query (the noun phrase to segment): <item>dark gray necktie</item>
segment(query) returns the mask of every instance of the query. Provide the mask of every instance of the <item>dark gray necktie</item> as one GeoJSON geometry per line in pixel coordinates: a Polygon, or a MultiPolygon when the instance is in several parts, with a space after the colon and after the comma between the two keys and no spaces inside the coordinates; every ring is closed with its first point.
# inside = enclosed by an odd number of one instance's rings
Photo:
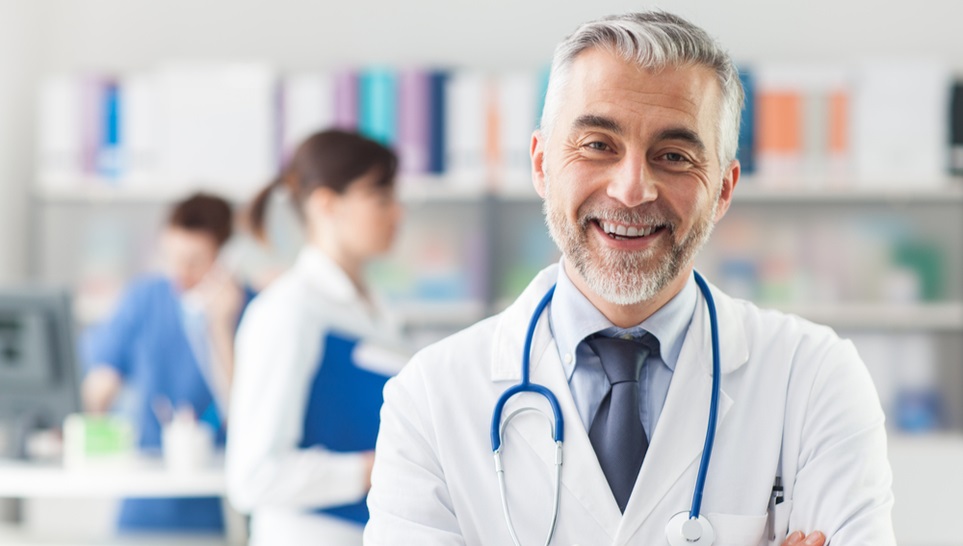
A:
{"type": "Polygon", "coordinates": [[[605,395],[590,427],[589,436],[603,471],[621,511],[624,512],[647,450],[648,442],[639,414],[639,376],[650,350],[639,341],[615,338],[597,337],[585,341],[598,356],[611,385],[609,392],[605,395]]]}

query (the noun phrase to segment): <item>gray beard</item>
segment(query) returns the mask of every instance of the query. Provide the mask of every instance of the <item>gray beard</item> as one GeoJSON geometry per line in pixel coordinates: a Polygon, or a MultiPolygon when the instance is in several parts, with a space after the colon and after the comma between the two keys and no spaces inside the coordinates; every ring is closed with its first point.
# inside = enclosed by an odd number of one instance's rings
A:
{"type": "Polygon", "coordinates": [[[591,290],[607,302],[617,305],[630,305],[653,299],[672,282],[693,259],[711,235],[718,203],[716,199],[709,214],[698,221],[688,235],[681,242],[675,239],[676,223],[648,207],[644,209],[624,209],[584,212],[580,209],[577,227],[568,222],[564,212],[552,206],[550,197],[550,184],[546,179],[546,197],[542,205],[550,235],[567,260],[575,269],[591,290]],[[639,252],[623,252],[601,247],[595,255],[589,250],[588,239],[592,221],[588,218],[600,218],[631,223],[663,225],[672,241],[667,259],[657,260],[656,255],[659,249],[655,247],[639,252]]]}

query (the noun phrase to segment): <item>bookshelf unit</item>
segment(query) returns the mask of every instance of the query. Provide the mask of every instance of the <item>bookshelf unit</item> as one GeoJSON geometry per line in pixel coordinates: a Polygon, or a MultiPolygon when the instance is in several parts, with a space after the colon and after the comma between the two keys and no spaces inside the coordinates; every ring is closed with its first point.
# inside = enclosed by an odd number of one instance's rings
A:
{"type": "MultiPolygon", "coordinates": [[[[401,313],[410,323],[452,327],[469,323],[501,309],[517,294],[517,290],[499,289],[499,278],[512,261],[505,251],[524,234],[539,230],[545,232],[540,200],[533,190],[487,191],[479,187],[463,188],[447,186],[443,177],[423,177],[413,180],[406,177],[400,184],[400,199],[407,209],[406,222],[415,223],[424,220],[422,213],[434,210],[474,209],[487,239],[485,249],[488,268],[484,276],[488,281],[476,298],[460,301],[407,301],[400,304],[401,313]]],[[[897,214],[908,214],[910,209],[935,217],[944,226],[941,215],[959,215],[963,206],[963,192],[958,186],[939,191],[801,190],[768,189],[739,185],[733,207],[721,225],[751,215],[756,210],[777,208],[780,215],[790,213],[818,218],[829,208],[872,210],[881,208],[897,214]]],[[[963,333],[963,286],[948,289],[949,294],[938,301],[889,303],[873,302],[769,302],[768,305],[838,328],[905,331],[914,330],[963,333]]],[[[56,215],[58,211],[85,214],[109,213],[111,209],[142,208],[161,214],[166,206],[184,195],[180,189],[91,187],[82,189],[38,190],[32,194],[33,208],[39,213],[31,234],[34,248],[42,250],[56,244],[57,234],[43,225],[44,215],[56,215]]],[[[558,257],[546,232],[528,246],[539,246],[540,255],[529,264],[531,268],[540,268],[558,257]]],[[[38,278],[63,281],[68,279],[50,279],[53,266],[38,259],[33,271],[38,278]]],[[[947,279],[960,278],[961,258],[958,251],[947,266],[947,279]]],[[[240,208],[247,202],[248,196],[226,192],[240,208]]],[[[147,224],[145,215],[137,215],[137,222],[147,224]]],[[[952,230],[947,230],[948,243],[952,243],[952,230]]]]}
{"type": "MultiPolygon", "coordinates": [[[[893,465],[905,490],[908,472],[913,472],[914,461],[946,456],[945,443],[935,442],[932,430],[924,434],[904,432],[897,427],[899,418],[895,405],[900,383],[906,380],[902,369],[928,364],[913,360],[894,362],[902,348],[926,339],[929,373],[942,401],[940,433],[959,440],[963,431],[963,290],[963,251],[959,244],[959,233],[963,232],[963,194],[959,180],[950,181],[942,190],[889,189],[880,191],[860,188],[800,189],[764,187],[758,177],[745,177],[737,188],[733,205],[697,261],[697,267],[724,290],[735,292],[720,271],[720,257],[747,242],[732,242],[725,230],[735,226],[737,231],[807,233],[814,224],[833,234],[833,225],[868,233],[871,245],[861,238],[843,237],[840,243],[846,254],[876,256],[908,232],[876,228],[897,222],[941,255],[938,295],[909,301],[861,298],[792,297],[774,300],[753,296],[760,306],[780,309],[835,328],[841,335],[854,340],[876,382],[887,414],[894,449],[898,449],[893,465]],[[928,453],[930,447],[943,454],[928,453]]],[[[504,186],[509,190],[488,189],[482,184],[454,188],[445,177],[400,178],[399,193],[406,210],[406,226],[422,226],[409,233],[403,228],[396,254],[412,254],[416,240],[427,226],[457,232],[456,239],[483,233],[474,248],[474,284],[467,298],[403,298],[392,307],[415,345],[426,344],[503,309],[538,269],[557,260],[558,254],[546,231],[538,196],[518,179],[504,186]]],[[[115,225],[127,225],[129,240],[148,241],[162,220],[168,205],[184,194],[179,190],[93,189],[34,192],[31,196],[33,225],[31,235],[36,279],[58,282],[76,281],[79,243],[77,225],[116,216],[115,225]]],[[[765,245],[749,251],[778,255],[780,249],[765,245]]],[[[808,267],[809,253],[796,258],[793,267],[808,267]]],[[[291,258],[300,244],[290,242],[283,247],[291,258]]],[[[248,200],[244,194],[229,195],[239,207],[248,200]]],[[[141,249],[135,256],[143,267],[144,253],[141,249]]],[[[906,516],[896,515],[898,521],[910,521],[906,516]]],[[[389,276],[395,268],[380,271],[389,276]]],[[[92,309],[102,313],[106,306],[92,309]]],[[[958,451],[958,440],[951,447],[958,451]]]]}

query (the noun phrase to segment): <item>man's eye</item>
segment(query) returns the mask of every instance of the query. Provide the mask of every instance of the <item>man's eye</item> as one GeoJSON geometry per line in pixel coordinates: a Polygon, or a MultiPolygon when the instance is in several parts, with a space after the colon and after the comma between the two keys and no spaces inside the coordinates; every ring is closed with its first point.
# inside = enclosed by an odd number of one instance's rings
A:
{"type": "Polygon", "coordinates": [[[671,162],[684,162],[688,161],[684,155],[677,153],[669,152],[664,155],[665,159],[671,162]]]}
{"type": "Polygon", "coordinates": [[[587,147],[593,150],[600,151],[605,151],[609,149],[609,147],[606,143],[599,141],[594,141],[586,144],[587,147]]]}

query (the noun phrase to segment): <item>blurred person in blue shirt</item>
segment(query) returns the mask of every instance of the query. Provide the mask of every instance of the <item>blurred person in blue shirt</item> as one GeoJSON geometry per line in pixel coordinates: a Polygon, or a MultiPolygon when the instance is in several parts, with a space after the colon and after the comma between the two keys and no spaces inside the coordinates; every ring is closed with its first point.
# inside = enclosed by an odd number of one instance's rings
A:
{"type": "MultiPolygon", "coordinates": [[[[233,341],[239,315],[252,294],[240,286],[218,261],[221,249],[232,235],[232,212],[230,204],[220,197],[198,193],[174,205],[161,236],[161,251],[165,272],[143,276],[130,284],[110,318],[86,333],[83,349],[86,372],[81,388],[85,410],[97,414],[111,410],[123,389],[129,391],[132,419],[139,437],[138,446],[142,451],[157,451],[161,448],[162,421],[170,418],[173,410],[190,412],[213,427],[216,445],[223,446],[225,438],[223,421],[233,370],[233,341]]],[[[146,531],[223,532],[224,526],[220,498],[125,499],[118,520],[120,531],[146,531]]]]}

